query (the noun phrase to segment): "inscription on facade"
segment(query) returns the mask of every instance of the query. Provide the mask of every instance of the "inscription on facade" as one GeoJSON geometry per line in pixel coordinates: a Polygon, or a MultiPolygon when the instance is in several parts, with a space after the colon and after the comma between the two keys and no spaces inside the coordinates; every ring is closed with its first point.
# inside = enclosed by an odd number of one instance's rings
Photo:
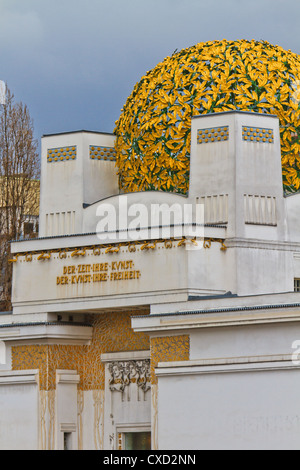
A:
{"type": "Polygon", "coordinates": [[[118,261],[88,264],[70,265],[64,266],[62,274],[56,278],[56,284],[61,285],[82,284],[89,283],[121,281],[139,279],[141,276],[141,272],[135,269],[133,260],[129,260],[123,261],[118,261]]]}

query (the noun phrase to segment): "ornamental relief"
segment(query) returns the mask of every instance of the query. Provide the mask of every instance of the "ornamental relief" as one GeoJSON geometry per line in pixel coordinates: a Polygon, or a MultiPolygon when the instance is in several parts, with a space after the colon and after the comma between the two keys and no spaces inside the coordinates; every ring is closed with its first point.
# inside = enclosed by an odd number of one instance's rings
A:
{"type": "Polygon", "coordinates": [[[145,359],[143,360],[115,361],[108,364],[108,370],[110,374],[109,383],[109,388],[111,392],[116,391],[122,393],[122,397],[126,387],[130,386],[131,383],[136,383],[138,390],[142,391],[145,394],[151,388],[150,383],[150,359],[145,359]]]}

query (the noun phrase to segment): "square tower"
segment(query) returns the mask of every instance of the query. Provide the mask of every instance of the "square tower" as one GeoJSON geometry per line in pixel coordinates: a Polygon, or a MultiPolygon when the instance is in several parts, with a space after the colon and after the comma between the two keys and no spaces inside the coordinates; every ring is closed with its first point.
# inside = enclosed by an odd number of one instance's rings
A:
{"type": "Polygon", "coordinates": [[[40,213],[40,226],[39,237],[76,234],[82,233],[83,219],[83,209],[85,204],[91,204],[99,200],[119,193],[117,173],[115,165],[114,134],[86,131],[80,131],[42,136],[41,188],[40,213]]]}
{"type": "Polygon", "coordinates": [[[234,111],[199,116],[192,120],[190,178],[189,196],[198,198],[205,205],[205,223],[227,223],[227,237],[252,238],[275,240],[286,240],[286,218],[283,191],[279,123],[277,116],[246,112],[234,111]]]}

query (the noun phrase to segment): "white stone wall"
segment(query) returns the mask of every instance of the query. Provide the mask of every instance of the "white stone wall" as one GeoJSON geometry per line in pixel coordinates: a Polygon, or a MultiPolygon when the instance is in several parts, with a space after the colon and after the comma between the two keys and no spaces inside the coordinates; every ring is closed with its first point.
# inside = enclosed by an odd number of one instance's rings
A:
{"type": "Polygon", "coordinates": [[[261,364],[233,364],[184,367],[183,363],[180,370],[170,371],[159,379],[158,412],[158,440],[160,449],[233,450],[299,450],[300,414],[296,405],[299,401],[300,370],[287,364],[266,362],[261,364]]]}
{"type": "Polygon", "coordinates": [[[0,449],[5,450],[35,450],[39,448],[39,393],[38,386],[37,371],[18,371],[14,372],[10,371],[4,372],[3,370],[0,374],[0,408],[1,412],[0,423],[0,449]]]}

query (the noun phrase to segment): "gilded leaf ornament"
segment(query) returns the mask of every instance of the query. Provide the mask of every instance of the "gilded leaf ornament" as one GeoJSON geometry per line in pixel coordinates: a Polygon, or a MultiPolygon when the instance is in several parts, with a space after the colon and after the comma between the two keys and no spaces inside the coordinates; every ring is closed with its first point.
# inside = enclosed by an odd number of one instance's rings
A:
{"type": "Polygon", "coordinates": [[[279,117],[282,160],[283,185],[286,192],[298,191],[300,187],[300,57],[296,54],[264,41],[246,40],[231,41],[223,40],[201,43],[182,50],[165,59],[141,78],[126,101],[115,127],[116,140],[115,149],[120,188],[125,192],[157,190],[186,194],[189,186],[189,171],[191,118],[198,115],[235,110],[274,114],[279,117]]]}

